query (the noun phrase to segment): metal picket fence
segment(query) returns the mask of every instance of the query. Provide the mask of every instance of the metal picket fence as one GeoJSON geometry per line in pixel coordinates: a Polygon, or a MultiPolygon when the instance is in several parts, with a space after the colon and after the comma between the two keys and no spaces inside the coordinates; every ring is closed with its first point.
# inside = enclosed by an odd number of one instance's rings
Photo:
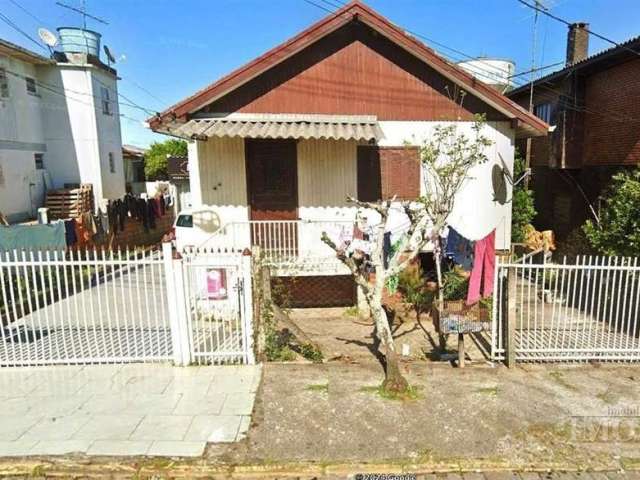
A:
{"type": "Polygon", "coordinates": [[[636,258],[581,256],[572,263],[534,263],[532,259],[519,263],[502,263],[498,261],[496,266],[492,337],[492,356],[494,360],[541,362],[608,361],[640,361],[639,315],[640,299],[640,266],[636,258]]]}
{"type": "Polygon", "coordinates": [[[164,244],[162,249],[141,250],[23,251],[0,252],[0,366],[26,366],[60,364],[80,364],[169,361],[182,365],[193,363],[253,363],[251,337],[251,290],[243,288],[250,276],[250,258],[244,259],[240,253],[226,254],[197,252],[190,258],[174,258],[170,244],[164,244]],[[233,291],[220,297],[208,293],[208,271],[224,272],[233,291]],[[199,265],[199,270],[193,270],[195,264],[199,265]]]}

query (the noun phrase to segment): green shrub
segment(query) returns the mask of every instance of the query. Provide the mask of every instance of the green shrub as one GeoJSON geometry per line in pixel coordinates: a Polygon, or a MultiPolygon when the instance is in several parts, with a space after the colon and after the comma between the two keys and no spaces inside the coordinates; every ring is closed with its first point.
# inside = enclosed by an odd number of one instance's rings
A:
{"type": "MultiPolygon", "coordinates": [[[[526,184],[524,180],[513,188],[512,213],[512,241],[516,243],[521,243],[525,241],[525,232],[524,227],[531,223],[537,212],[535,208],[533,191],[526,188],[526,184]]],[[[525,163],[517,150],[514,162],[514,181],[520,178],[525,170],[525,163]]]]}
{"type": "Polygon", "coordinates": [[[407,303],[411,304],[419,321],[421,313],[430,310],[436,293],[427,289],[425,284],[425,280],[422,269],[419,265],[411,265],[399,274],[398,279],[398,289],[407,303]]]}
{"type": "Polygon", "coordinates": [[[468,277],[462,274],[456,267],[443,273],[443,298],[448,301],[452,301],[465,299],[467,296],[469,281],[468,277]]]}
{"type": "Polygon", "coordinates": [[[602,205],[600,211],[600,221],[599,226],[589,219],[585,224],[583,230],[592,246],[599,252],[606,255],[623,256],[640,256],[640,169],[621,171],[613,176],[611,183],[602,196],[602,205]]]}

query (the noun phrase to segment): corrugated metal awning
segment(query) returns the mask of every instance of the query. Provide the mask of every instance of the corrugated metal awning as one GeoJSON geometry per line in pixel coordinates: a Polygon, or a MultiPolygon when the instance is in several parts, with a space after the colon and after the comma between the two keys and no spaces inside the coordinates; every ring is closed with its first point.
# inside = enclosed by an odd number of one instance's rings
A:
{"type": "Polygon", "coordinates": [[[352,140],[378,140],[384,137],[375,116],[298,115],[265,114],[261,115],[247,114],[232,114],[224,117],[217,117],[195,118],[171,130],[171,134],[196,139],[204,139],[213,137],[272,138],[286,138],[352,140]]]}

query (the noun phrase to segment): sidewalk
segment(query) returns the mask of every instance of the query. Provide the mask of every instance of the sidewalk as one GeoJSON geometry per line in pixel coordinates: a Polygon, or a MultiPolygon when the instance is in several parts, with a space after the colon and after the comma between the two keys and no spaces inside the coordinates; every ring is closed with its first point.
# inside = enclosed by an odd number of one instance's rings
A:
{"type": "Polygon", "coordinates": [[[201,456],[208,442],[233,442],[242,439],[248,427],[256,391],[260,380],[260,367],[246,366],[174,368],[168,365],[133,364],[129,365],[59,366],[35,368],[8,368],[0,370],[0,456],[62,455],[73,453],[101,456],[201,456]]]}
{"type": "MultiPolygon", "coordinates": [[[[403,364],[411,384],[417,386],[421,398],[404,402],[381,398],[375,390],[382,378],[379,364],[267,364],[262,367],[262,383],[257,394],[249,430],[242,440],[250,409],[225,411],[238,403],[223,403],[217,414],[239,417],[239,424],[227,438],[235,443],[208,443],[201,458],[184,458],[178,448],[163,452],[153,448],[154,442],[180,426],[157,426],[144,433],[135,428],[129,435],[150,435],[148,449],[134,457],[121,457],[121,451],[111,450],[113,457],[77,455],[0,458],[0,474],[23,475],[35,470],[62,476],[84,475],[99,478],[115,475],[162,478],[263,478],[286,477],[313,478],[345,478],[352,473],[443,473],[437,480],[540,480],[548,478],[563,480],[619,480],[640,478],[634,474],[592,473],[640,470],[640,369],[632,366],[527,366],[510,370],[503,367],[475,366],[462,370],[423,361],[403,364]],[[593,472],[552,477],[511,472],[593,472]],[[488,472],[484,475],[465,473],[464,478],[454,475],[465,472],[488,472]],[[149,456],[163,453],[163,459],[149,456]]],[[[196,408],[213,408],[207,399],[221,392],[232,395],[227,385],[237,385],[238,374],[217,375],[217,367],[195,369],[193,376],[163,372],[188,372],[192,369],[152,368],[157,370],[132,390],[132,397],[158,395],[152,391],[162,388],[162,396],[190,384],[201,396],[188,407],[193,420],[187,432],[199,423],[196,408]],[[200,387],[198,378],[208,378],[208,387],[200,387]]],[[[146,415],[163,415],[161,404],[151,402],[139,408],[152,409],[146,415]]],[[[122,367],[116,377],[141,367],[122,367]]],[[[92,371],[93,383],[101,383],[92,371]]],[[[36,387],[42,378],[33,377],[36,387]]]]}

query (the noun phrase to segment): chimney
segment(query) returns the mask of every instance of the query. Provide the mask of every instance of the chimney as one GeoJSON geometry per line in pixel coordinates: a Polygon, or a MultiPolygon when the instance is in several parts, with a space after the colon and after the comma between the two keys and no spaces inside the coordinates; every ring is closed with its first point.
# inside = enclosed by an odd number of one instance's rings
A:
{"type": "Polygon", "coordinates": [[[572,65],[587,58],[588,54],[589,35],[588,31],[589,23],[580,22],[578,23],[574,23],[570,25],[567,39],[566,62],[566,66],[572,65]]]}

